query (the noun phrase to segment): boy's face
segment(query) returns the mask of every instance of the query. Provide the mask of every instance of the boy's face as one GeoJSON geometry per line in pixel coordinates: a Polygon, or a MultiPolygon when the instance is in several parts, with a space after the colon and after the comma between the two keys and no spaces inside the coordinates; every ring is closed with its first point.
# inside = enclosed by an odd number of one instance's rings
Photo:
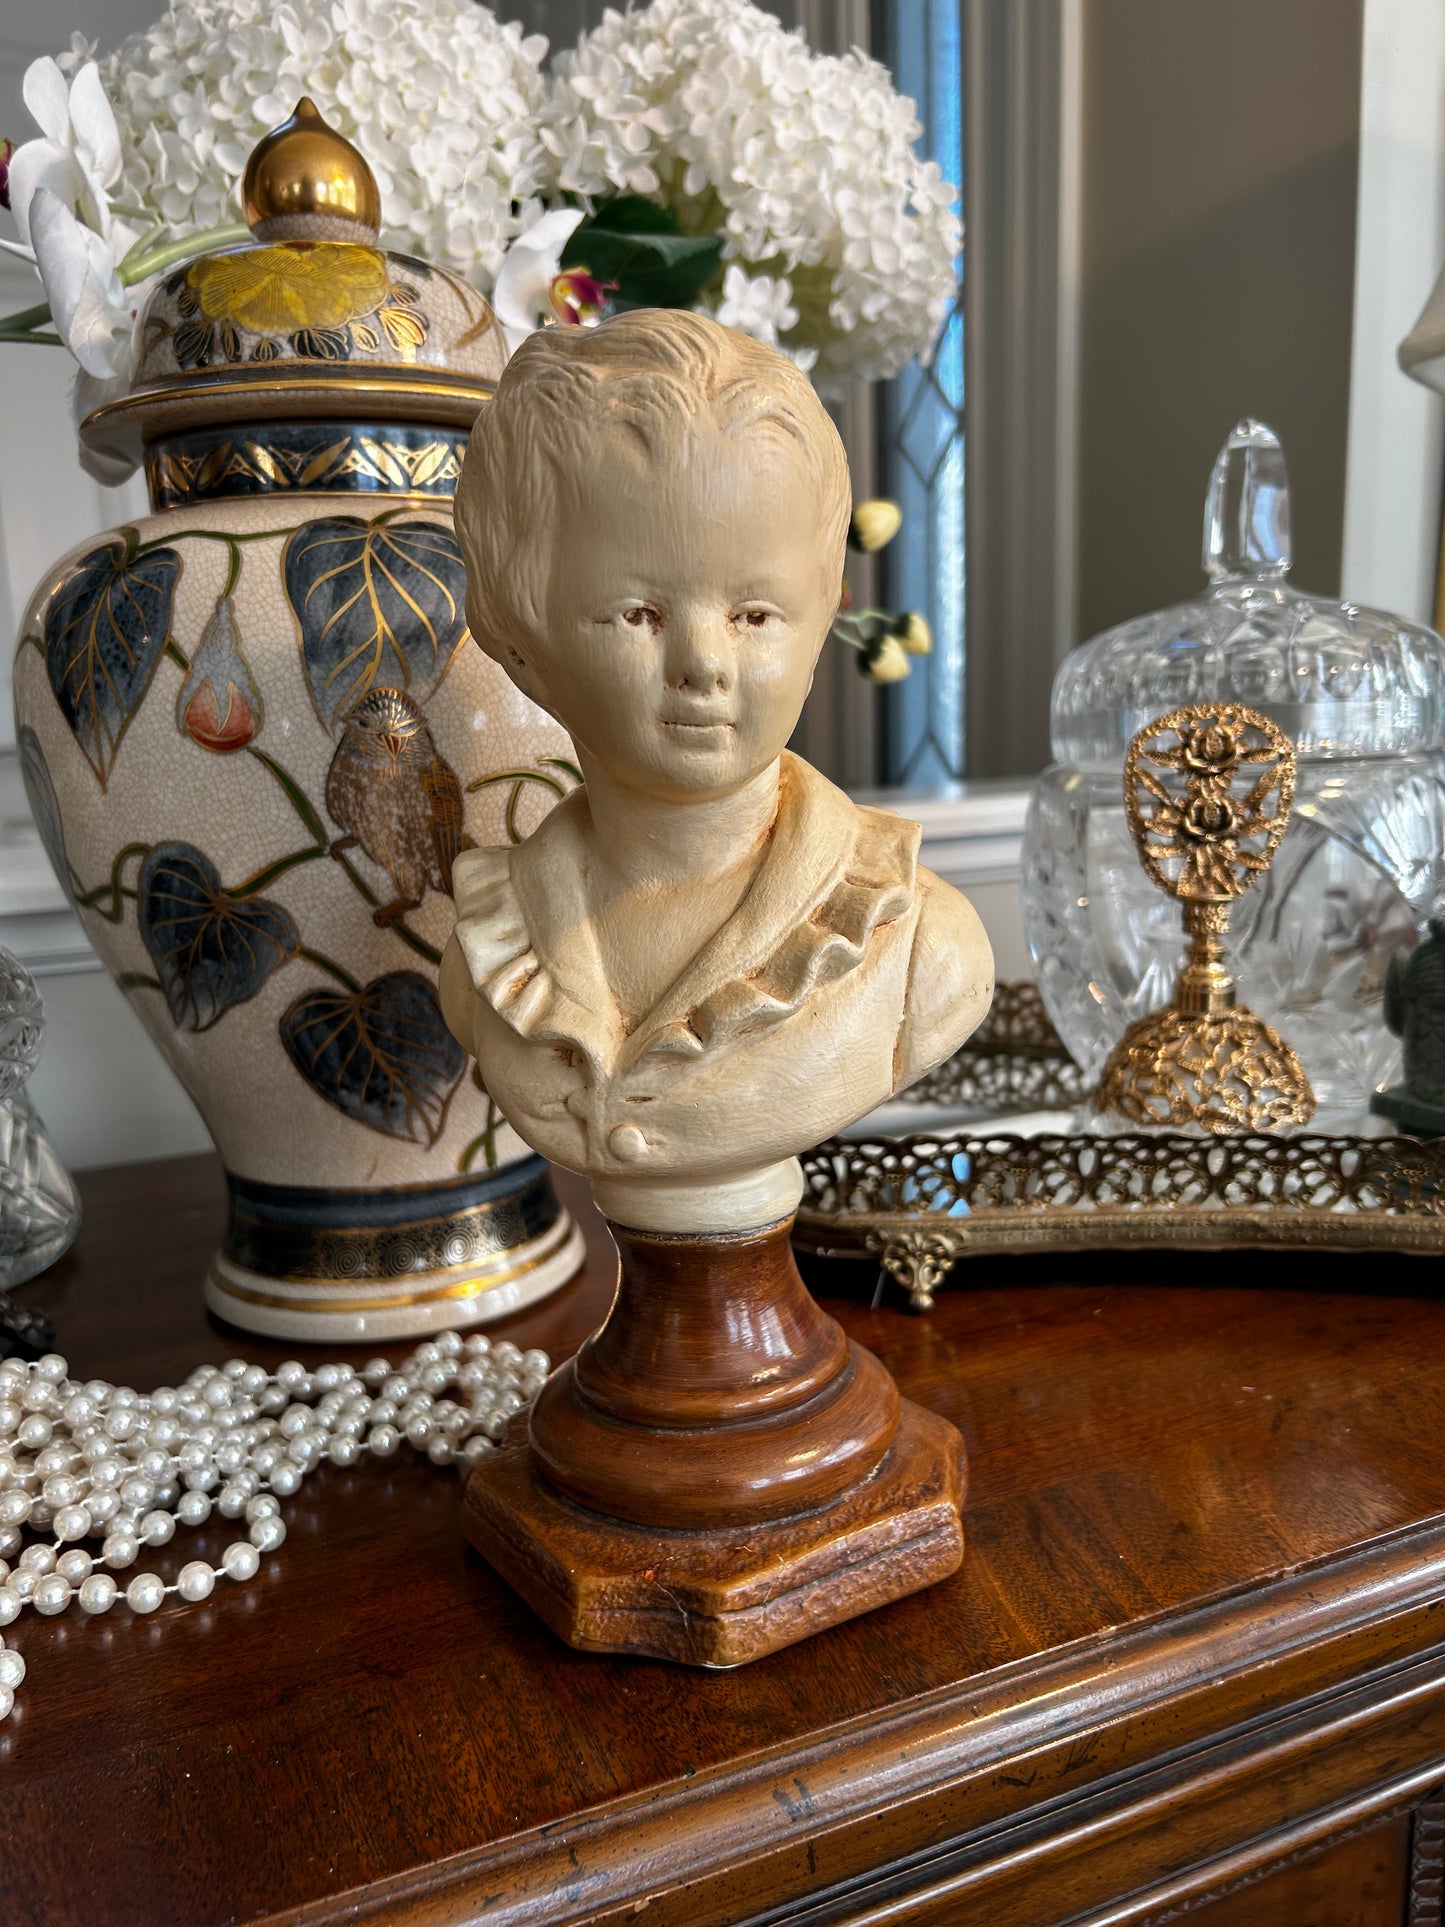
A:
{"type": "Polygon", "coordinates": [[[818,496],[802,454],[780,431],[754,429],[729,437],[705,426],[684,432],[655,460],[623,429],[609,429],[598,440],[594,465],[579,481],[579,517],[559,534],[547,602],[546,701],[577,742],[618,781],[670,801],[687,802],[728,793],[767,767],[785,747],[811,683],[814,665],[838,601],[838,558],[824,555],[818,496]]]}

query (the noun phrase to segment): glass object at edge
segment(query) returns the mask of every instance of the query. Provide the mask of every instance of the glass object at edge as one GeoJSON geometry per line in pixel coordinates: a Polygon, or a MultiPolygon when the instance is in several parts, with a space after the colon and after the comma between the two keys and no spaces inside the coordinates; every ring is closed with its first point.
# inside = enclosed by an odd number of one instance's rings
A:
{"type": "Polygon", "coordinates": [[[80,1206],[74,1185],[22,1088],[39,1058],[44,1028],[43,1007],[32,976],[9,951],[0,948],[0,1291],[32,1278],[58,1259],[73,1241],[80,1223],[80,1206]]]}

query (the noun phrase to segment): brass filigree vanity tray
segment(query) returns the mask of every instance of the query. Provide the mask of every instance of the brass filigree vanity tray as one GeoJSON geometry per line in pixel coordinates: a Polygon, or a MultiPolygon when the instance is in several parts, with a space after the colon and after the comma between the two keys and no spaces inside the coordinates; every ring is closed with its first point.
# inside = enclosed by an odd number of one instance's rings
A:
{"type": "Polygon", "coordinates": [[[958,1262],[971,1256],[1132,1248],[1357,1250],[1445,1254],[1445,1140],[1308,1135],[1020,1134],[1007,1126],[1021,1114],[1072,1110],[1091,1099],[1090,1082],[1061,1042],[1031,981],[1001,982],[987,1018],[963,1049],[903,1095],[903,1107],[940,1113],[935,1128],[828,1140],[802,1156],[805,1190],[794,1231],[795,1246],[814,1255],[873,1259],[907,1294],[912,1309],[926,1311],[958,1262]]]}
{"type": "Polygon", "coordinates": [[[1315,1107],[1309,1081],[1289,1044],[1240,1001],[1224,955],[1231,907],[1269,867],[1287,824],[1295,780],[1294,747],[1267,718],[1237,703],[1178,708],[1137,732],[1123,771],[1126,814],[1141,862],[1154,883],[1181,904],[1186,948],[1170,1003],[1131,1025],[1112,1052],[1095,1090],[1068,1054],[1032,984],[1001,984],[985,1023],[955,1056],[871,1121],[871,1135],[833,1138],[802,1158],[805,1186],[794,1242],[817,1255],[872,1255],[924,1310],[957,1261],[970,1255],[1128,1247],[1375,1249],[1445,1253],[1445,1140],[1303,1135],[1315,1107]],[[1046,1113],[1076,1109],[1119,1120],[1116,1134],[1073,1134],[1046,1113]]]}
{"type": "Polygon", "coordinates": [[[1359,1249],[1445,1254],[1445,1142],[1320,1136],[1038,1135],[995,1134],[977,1124],[895,1138],[831,1139],[803,1156],[805,1192],[793,1235],[798,1247],[818,1255],[874,1258],[906,1291],[913,1309],[926,1311],[957,1261],[974,1255],[1132,1247],[1359,1249]]]}

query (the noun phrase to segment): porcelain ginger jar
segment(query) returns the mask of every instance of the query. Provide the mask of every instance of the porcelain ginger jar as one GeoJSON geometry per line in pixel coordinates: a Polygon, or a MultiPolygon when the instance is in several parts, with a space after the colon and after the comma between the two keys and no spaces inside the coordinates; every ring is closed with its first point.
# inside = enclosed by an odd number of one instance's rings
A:
{"type": "Polygon", "coordinates": [[[1415,945],[1445,885],[1445,641],[1432,631],[1386,614],[1301,593],[1290,585],[1290,501],[1283,451],[1269,428],[1248,419],[1237,426],[1216,461],[1206,502],[1204,552],[1208,588],[1201,598],[1125,623],[1074,650],[1057,673],[1052,698],[1053,765],[1037,780],[1025,834],[1022,912],[1042,997],[1068,1049],[1093,1077],[1130,1023],[1167,1003],[1183,950],[1177,908],[1153,886],[1138,861],[1126,823],[1122,775],[1127,744],[1139,729],[1183,704],[1242,702],[1279,726],[1297,748],[1298,774],[1293,815],[1272,866],[1234,908],[1229,950],[1241,997],[1297,1051],[1317,1100],[1311,1128],[1350,1132],[1365,1128],[1372,1094],[1398,1066],[1398,1045],[1384,1021],[1385,982],[1394,951],[1415,945]]]}
{"type": "Polygon", "coordinates": [[[153,514],[86,543],[48,570],[24,615],[14,673],[18,740],[29,797],[53,864],[95,947],[197,1104],[227,1167],[230,1220],[204,1286],[211,1309],[244,1329],[305,1340],[389,1337],[489,1319],[547,1293],[576,1271],[582,1247],[541,1162],[509,1130],[440,1016],[435,970],[452,925],[451,862],[463,848],[520,839],[577,779],[569,739],[470,642],[452,502],[469,429],[506,359],[500,330],[481,295],[453,275],[378,248],[365,204],[345,219],[296,191],[295,147],[306,166],[356,172],[365,163],[306,107],[256,151],[247,184],[253,243],[195,259],[155,287],[138,320],[136,373],[127,393],[94,411],[80,430],[93,462],[144,464],[153,514]]]}

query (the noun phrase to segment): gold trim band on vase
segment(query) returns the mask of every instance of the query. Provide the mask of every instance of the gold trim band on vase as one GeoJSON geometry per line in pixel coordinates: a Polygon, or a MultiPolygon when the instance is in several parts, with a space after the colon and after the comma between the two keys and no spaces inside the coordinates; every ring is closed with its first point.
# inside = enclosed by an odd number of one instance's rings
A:
{"type": "Polygon", "coordinates": [[[370,397],[405,395],[480,403],[491,398],[496,385],[470,376],[451,376],[432,370],[412,374],[401,368],[374,375],[351,373],[343,375],[323,375],[308,363],[287,371],[268,364],[265,376],[192,375],[168,385],[142,389],[100,405],[81,422],[82,435],[94,424],[104,423],[147,407],[207,397],[284,392],[288,386],[340,395],[370,397]]]}
{"type": "Polygon", "coordinates": [[[254,1277],[305,1286],[341,1285],[453,1275],[462,1268],[488,1267],[546,1235],[563,1215],[546,1164],[531,1156],[480,1177],[449,1180],[436,1185],[357,1192],[274,1185],[227,1174],[229,1214],[221,1252],[227,1262],[254,1277]]]}
{"type": "Polygon", "coordinates": [[[374,493],[453,498],[467,446],[467,431],[406,424],[291,422],[259,422],[196,430],[156,440],[145,452],[145,473],[154,512],[203,501],[289,492],[374,493]]]}
{"type": "Polygon", "coordinates": [[[514,1254],[493,1269],[490,1274],[469,1277],[449,1285],[381,1297],[350,1296],[347,1279],[305,1281],[311,1289],[291,1295],[264,1292],[235,1282],[219,1265],[227,1260],[219,1252],[211,1267],[211,1280],[218,1294],[270,1309],[300,1312],[367,1312],[403,1309],[427,1304],[476,1298],[513,1283],[558,1257],[578,1234],[565,1212],[556,1228],[556,1235],[544,1248],[517,1262],[514,1254]]]}
{"type": "Polygon", "coordinates": [[[148,444],[170,435],[210,425],[235,424],[239,418],[273,419],[278,415],[317,421],[348,422],[359,418],[470,430],[481,407],[494,395],[494,383],[469,377],[451,377],[431,370],[411,376],[401,369],[374,376],[357,374],[324,375],[307,366],[288,376],[272,366],[265,376],[188,376],[184,381],[140,391],[101,405],[85,418],[78,432],[82,446],[91,452],[140,464],[148,444]]]}

